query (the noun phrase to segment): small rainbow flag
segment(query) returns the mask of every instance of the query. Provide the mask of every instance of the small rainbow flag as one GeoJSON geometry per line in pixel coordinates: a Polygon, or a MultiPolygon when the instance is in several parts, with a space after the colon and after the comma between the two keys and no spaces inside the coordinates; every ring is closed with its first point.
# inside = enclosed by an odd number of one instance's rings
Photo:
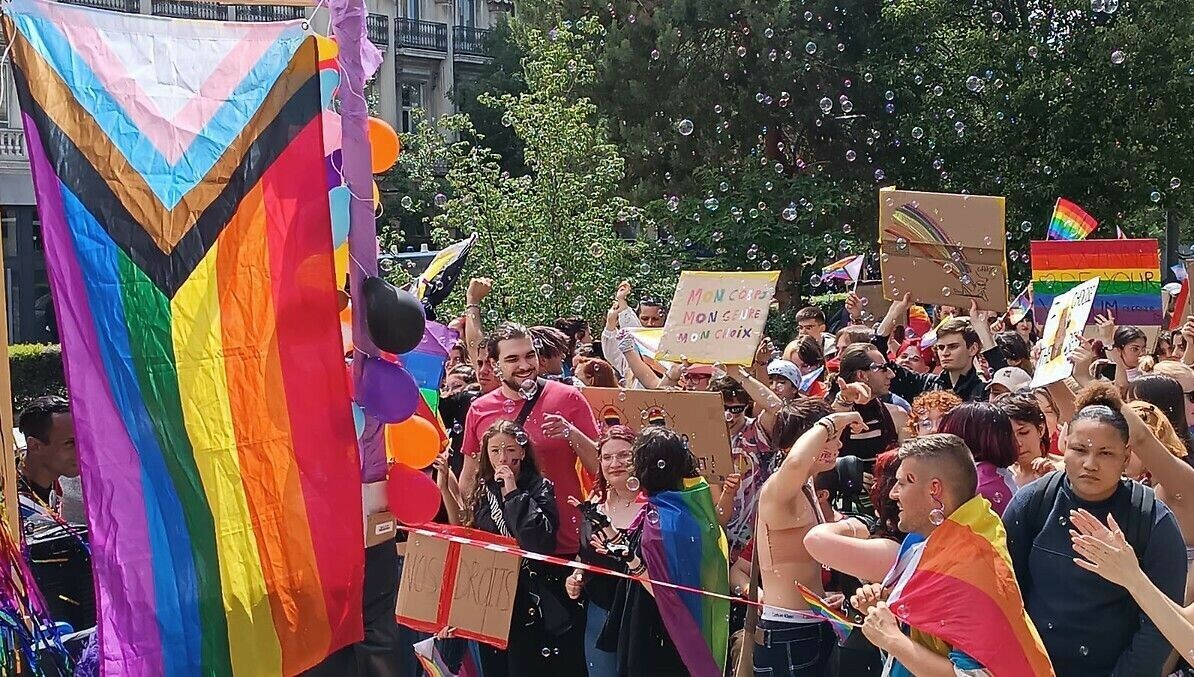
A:
{"type": "Polygon", "coordinates": [[[1064,198],[1058,198],[1050,223],[1047,234],[1047,239],[1056,240],[1083,240],[1098,226],[1098,221],[1076,204],[1064,198]]]}
{"type": "Polygon", "coordinates": [[[827,620],[838,639],[839,645],[844,643],[852,630],[857,624],[850,623],[838,612],[833,609],[821,598],[814,592],[802,584],[797,582],[798,589],[805,601],[813,611],[827,620]]]}
{"type": "Polygon", "coordinates": [[[861,255],[849,256],[841,259],[824,267],[822,271],[822,279],[826,281],[833,280],[852,281],[859,280],[865,256],[861,255]]]}
{"type": "Polygon", "coordinates": [[[888,605],[899,620],[928,637],[925,641],[943,642],[975,659],[993,675],[1052,676],[1054,672],[1041,639],[1026,611],[1006,546],[1006,535],[1002,523],[985,498],[976,496],[960,507],[922,543],[901,554],[902,571],[891,593],[888,605]]]}
{"type": "Polygon", "coordinates": [[[419,663],[429,677],[457,677],[454,673],[449,669],[435,645],[435,637],[431,637],[425,640],[413,644],[412,648],[419,663]]]}
{"type": "Polygon", "coordinates": [[[1008,319],[1011,324],[1016,324],[1022,321],[1032,310],[1032,286],[1030,283],[1012,302],[1009,307],[1008,314],[1008,319]]]}

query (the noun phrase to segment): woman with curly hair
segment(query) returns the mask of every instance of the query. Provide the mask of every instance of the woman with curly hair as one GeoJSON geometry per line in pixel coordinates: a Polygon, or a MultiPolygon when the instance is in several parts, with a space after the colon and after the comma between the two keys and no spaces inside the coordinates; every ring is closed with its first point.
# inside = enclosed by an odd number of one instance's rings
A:
{"type": "Polygon", "coordinates": [[[911,437],[928,435],[936,432],[942,418],[956,407],[962,405],[962,400],[951,391],[942,390],[925,392],[915,398],[912,403],[911,413],[906,428],[911,437]]]}

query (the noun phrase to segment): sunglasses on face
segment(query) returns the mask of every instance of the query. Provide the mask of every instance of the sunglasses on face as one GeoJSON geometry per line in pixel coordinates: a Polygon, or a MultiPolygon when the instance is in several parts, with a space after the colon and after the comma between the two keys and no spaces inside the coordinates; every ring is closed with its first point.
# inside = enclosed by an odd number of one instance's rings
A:
{"type": "Polygon", "coordinates": [[[890,368],[888,363],[876,364],[878,363],[873,363],[868,367],[868,371],[877,372],[886,370],[890,368]]]}
{"type": "Polygon", "coordinates": [[[1194,391],[1188,391],[1183,393],[1186,397],[1189,402],[1194,403],[1194,391]]]}
{"type": "Polygon", "coordinates": [[[736,415],[741,414],[747,409],[747,405],[741,404],[735,405],[725,405],[725,411],[736,415]]]}

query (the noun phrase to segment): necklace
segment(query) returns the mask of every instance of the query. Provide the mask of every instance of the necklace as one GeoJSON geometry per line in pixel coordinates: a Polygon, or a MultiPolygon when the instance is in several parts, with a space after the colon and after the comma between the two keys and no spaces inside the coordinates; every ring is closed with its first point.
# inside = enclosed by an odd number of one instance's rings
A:
{"type": "MultiPolygon", "coordinates": [[[[37,494],[23,475],[18,475],[18,486],[23,494],[33,499],[38,506],[42,508],[51,519],[55,523],[78,542],[90,557],[90,549],[87,540],[61,516],[59,512],[37,494]]],[[[51,489],[51,499],[57,496],[51,489]]]]}

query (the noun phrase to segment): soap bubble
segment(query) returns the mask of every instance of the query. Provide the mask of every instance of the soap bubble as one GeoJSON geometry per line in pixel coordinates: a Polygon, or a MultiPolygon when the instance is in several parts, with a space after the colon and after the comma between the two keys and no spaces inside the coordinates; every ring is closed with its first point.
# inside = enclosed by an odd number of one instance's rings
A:
{"type": "Polygon", "coordinates": [[[1169,185],[1171,190],[1176,190],[1180,188],[1181,184],[1181,179],[1177,177],[1172,177],[1169,185]]]}
{"type": "Polygon", "coordinates": [[[448,199],[446,195],[442,193],[437,193],[433,199],[434,204],[438,207],[442,207],[446,205],[448,199]]]}
{"type": "Polygon", "coordinates": [[[1118,65],[1123,63],[1126,59],[1125,53],[1121,50],[1117,50],[1113,51],[1111,55],[1111,63],[1118,65]]]}
{"type": "Polygon", "coordinates": [[[677,125],[677,131],[683,136],[688,136],[692,134],[694,130],[694,123],[689,119],[686,118],[679,121],[677,125]]]}
{"type": "Polygon", "coordinates": [[[413,206],[413,199],[409,196],[403,196],[400,201],[400,205],[405,209],[410,210],[413,206]]]}
{"type": "Polygon", "coordinates": [[[709,211],[716,211],[719,207],[719,199],[711,197],[704,201],[704,207],[709,211]]]}
{"type": "Polygon", "coordinates": [[[594,258],[602,258],[605,252],[604,247],[602,243],[598,241],[594,241],[594,242],[590,244],[589,251],[590,255],[594,258]]]}
{"type": "Polygon", "coordinates": [[[833,103],[831,99],[827,97],[820,98],[819,105],[820,109],[825,113],[829,113],[832,109],[833,103]]]}
{"type": "Polygon", "coordinates": [[[817,50],[817,46],[815,42],[810,41],[805,44],[805,50],[807,54],[811,55],[815,54],[817,50]]]}
{"type": "Polygon", "coordinates": [[[991,13],[991,19],[993,23],[998,24],[1002,23],[1003,19],[1003,16],[1001,12],[995,11],[991,13]]]}
{"type": "Polygon", "coordinates": [[[914,126],[911,131],[911,134],[914,139],[919,139],[923,138],[924,134],[924,129],[918,126],[914,126]]]}
{"type": "Polygon", "coordinates": [[[966,88],[972,92],[980,92],[984,87],[984,83],[982,79],[974,75],[970,75],[966,81],[966,88]]]}
{"type": "Polygon", "coordinates": [[[640,484],[639,479],[635,476],[631,476],[627,478],[626,483],[627,489],[630,491],[638,491],[640,484]]]}
{"type": "Polygon", "coordinates": [[[902,250],[900,251],[907,249],[908,245],[908,240],[902,237],[898,237],[895,242],[897,249],[902,250]]]}
{"type": "Polygon", "coordinates": [[[1157,203],[1161,200],[1161,196],[1160,192],[1153,190],[1150,195],[1150,200],[1155,203],[1157,203]]]}
{"type": "Polygon", "coordinates": [[[853,150],[847,150],[845,155],[846,161],[852,162],[856,159],[857,153],[853,150]]]}
{"type": "Polygon", "coordinates": [[[545,297],[552,295],[554,291],[553,287],[549,284],[544,283],[539,289],[540,294],[545,297]]]}

